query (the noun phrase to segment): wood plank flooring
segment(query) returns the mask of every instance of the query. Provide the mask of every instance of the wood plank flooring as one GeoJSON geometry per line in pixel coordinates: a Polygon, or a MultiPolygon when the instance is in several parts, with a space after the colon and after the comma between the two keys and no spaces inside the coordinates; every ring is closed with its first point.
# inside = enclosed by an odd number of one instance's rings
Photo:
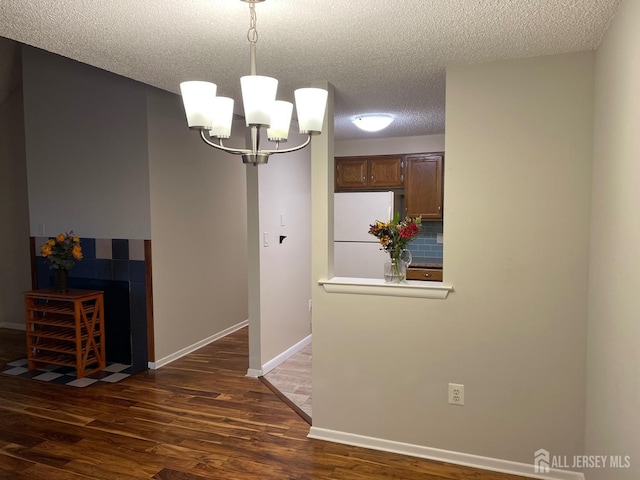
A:
{"type": "Polygon", "coordinates": [[[248,366],[247,329],[243,329],[160,369],[135,375],[119,383],[77,388],[0,375],[0,479],[23,480],[122,480],[145,479],[168,480],[242,479],[411,480],[514,480],[518,477],[308,439],[308,425],[282,402],[262,383],[245,375],[248,366]]]}
{"type": "Polygon", "coordinates": [[[26,358],[26,332],[22,330],[17,330],[4,328],[0,328],[0,370],[4,367],[7,362],[17,360],[22,358],[26,358]]]}

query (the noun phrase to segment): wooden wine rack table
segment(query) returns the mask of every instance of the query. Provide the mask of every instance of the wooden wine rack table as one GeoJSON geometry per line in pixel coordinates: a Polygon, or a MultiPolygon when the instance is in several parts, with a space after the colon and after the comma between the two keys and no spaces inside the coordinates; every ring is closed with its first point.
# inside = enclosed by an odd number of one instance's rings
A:
{"type": "Polygon", "coordinates": [[[102,291],[80,290],[71,289],[66,293],[55,292],[52,288],[25,292],[25,298],[28,368],[33,371],[39,364],[52,365],[61,365],[75,367],[78,379],[105,368],[104,300],[102,291]]]}

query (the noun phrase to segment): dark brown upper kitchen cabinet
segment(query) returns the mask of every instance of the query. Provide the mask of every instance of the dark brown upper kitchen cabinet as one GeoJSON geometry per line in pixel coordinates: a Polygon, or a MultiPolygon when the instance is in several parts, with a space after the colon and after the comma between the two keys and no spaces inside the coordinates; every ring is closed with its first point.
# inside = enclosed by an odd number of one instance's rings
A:
{"type": "Polygon", "coordinates": [[[443,216],[442,208],[443,202],[443,154],[436,155],[406,156],[407,168],[405,183],[405,199],[406,215],[412,217],[420,217],[424,220],[441,220],[443,216]]]}
{"type": "Polygon", "coordinates": [[[404,162],[401,156],[372,156],[368,157],[344,157],[335,159],[335,190],[352,190],[363,189],[372,190],[394,188],[402,188],[404,184],[403,170],[404,162]]]}

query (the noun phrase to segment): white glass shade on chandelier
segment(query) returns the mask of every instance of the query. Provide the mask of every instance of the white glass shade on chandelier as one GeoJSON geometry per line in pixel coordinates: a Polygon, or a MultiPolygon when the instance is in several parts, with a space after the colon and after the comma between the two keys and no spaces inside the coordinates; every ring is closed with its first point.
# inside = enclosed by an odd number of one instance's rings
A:
{"type": "Polygon", "coordinates": [[[382,130],[389,126],[393,122],[394,118],[391,114],[362,114],[353,118],[352,123],[362,130],[370,132],[374,132],[382,130]]]}
{"type": "Polygon", "coordinates": [[[245,148],[241,149],[226,147],[222,140],[230,138],[234,107],[234,100],[226,97],[217,97],[217,84],[201,81],[189,81],[179,84],[189,128],[199,130],[204,141],[211,146],[232,154],[241,155],[244,163],[258,164],[267,163],[270,154],[292,152],[306,147],[310,142],[311,136],[322,132],[328,94],[326,90],[318,88],[302,88],[295,90],[294,95],[300,134],[307,134],[306,142],[293,148],[279,149],[280,143],[287,142],[293,109],[293,103],[276,100],[278,81],[274,78],[256,75],[256,50],[257,36],[254,4],[264,0],[241,0],[249,4],[251,16],[250,27],[247,37],[250,45],[251,75],[241,77],[240,81],[246,125],[252,132],[245,148]],[[267,139],[276,143],[276,148],[268,150],[260,149],[260,133],[263,128],[267,129],[267,139]]]}
{"type": "MultiPolygon", "coordinates": [[[[268,135],[269,140],[287,140],[294,105],[289,102],[275,100],[277,85],[277,79],[263,76],[243,76],[241,80],[241,85],[245,118],[247,127],[253,126],[268,127],[279,135],[268,135]]],[[[209,130],[212,137],[229,138],[233,114],[234,99],[216,96],[217,87],[214,83],[199,81],[181,82],[180,87],[189,128],[209,130]]],[[[301,88],[294,92],[300,132],[304,134],[312,134],[321,133],[324,120],[327,96],[327,91],[319,88],[301,88]]]]}

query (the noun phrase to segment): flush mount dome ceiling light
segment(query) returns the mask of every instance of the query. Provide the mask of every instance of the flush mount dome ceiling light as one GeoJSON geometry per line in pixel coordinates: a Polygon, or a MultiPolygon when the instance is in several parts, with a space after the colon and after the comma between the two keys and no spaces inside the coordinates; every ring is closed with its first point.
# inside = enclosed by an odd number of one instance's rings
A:
{"type": "Polygon", "coordinates": [[[317,88],[299,88],[294,93],[300,133],[308,135],[306,141],[300,145],[286,149],[279,149],[280,143],[287,141],[293,106],[291,102],[275,101],[278,81],[274,78],[256,75],[256,44],[258,40],[256,21],[255,4],[265,0],[241,0],[250,6],[250,24],[247,36],[250,46],[250,75],[240,78],[246,126],[251,134],[247,136],[246,148],[241,149],[226,147],[222,140],[230,137],[233,114],[233,99],[217,96],[217,86],[213,83],[198,81],[181,82],[180,87],[189,128],[199,130],[201,138],[209,145],[231,154],[241,155],[245,164],[266,164],[271,154],[292,152],[306,147],[310,142],[312,135],[320,134],[322,130],[328,94],[326,90],[317,88]],[[261,149],[261,128],[266,128],[268,140],[275,143],[275,149],[261,149]]]}
{"type": "Polygon", "coordinates": [[[391,114],[363,114],[362,115],[358,115],[353,118],[352,123],[362,130],[370,132],[374,132],[382,130],[387,127],[393,122],[394,118],[391,114]]]}

